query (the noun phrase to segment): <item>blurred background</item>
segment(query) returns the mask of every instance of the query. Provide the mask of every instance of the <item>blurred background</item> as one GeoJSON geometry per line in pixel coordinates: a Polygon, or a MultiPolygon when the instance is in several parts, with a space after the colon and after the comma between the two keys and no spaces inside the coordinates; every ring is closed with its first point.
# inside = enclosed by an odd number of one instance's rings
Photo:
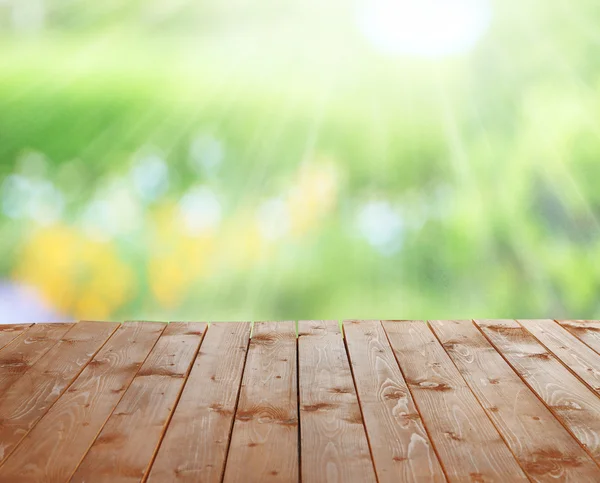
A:
{"type": "Polygon", "coordinates": [[[0,0],[0,323],[74,319],[239,320],[346,318],[600,317],[600,36],[598,0],[495,0],[261,0],[104,0],[0,0]]]}

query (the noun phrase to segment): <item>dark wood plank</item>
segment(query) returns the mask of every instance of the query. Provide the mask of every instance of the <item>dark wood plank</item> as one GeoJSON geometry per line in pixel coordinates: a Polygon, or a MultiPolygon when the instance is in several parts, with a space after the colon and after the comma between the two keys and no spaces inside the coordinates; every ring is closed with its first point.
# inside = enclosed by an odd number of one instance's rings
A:
{"type": "Polygon", "coordinates": [[[443,472],[394,356],[380,321],[345,321],[343,325],[345,338],[355,383],[379,483],[401,481],[405,482],[446,481],[443,472]]]}
{"type": "Polygon", "coordinates": [[[0,467],[0,481],[37,482],[56,483],[68,481],[100,431],[164,329],[167,324],[138,322],[127,322],[121,326],[102,348],[69,388],[25,438],[4,465],[0,467]]]}
{"type": "Polygon", "coordinates": [[[0,325],[0,350],[27,331],[33,324],[6,324],[4,325],[0,325]]]}
{"type": "Polygon", "coordinates": [[[138,482],[143,480],[146,476],[199,348],[206,327],[205,323],[172,323],[168,325],[88,452],[70,481],[75,482],[138,482]]]}
{"type": "Polygon", "coordinates": [[[600,469],[584,450],[532,391],[524,383],[475,326],[471,321],[431,321],[430,325],[471,389],[506,442],[526,473],[532,481],[561,481],[565,482],[600,481],[600,469]]]}
{"type": "Polygon", "coordinates": [[[563,321],[557,321],[560,325],[595,351],[595,352],[600,353],[600,321],[582,320],[567,320],[563,321]]]}
{"type": "Polygon", "coordinates": [[[56,324],[37,324],[33,326],[19,337],[14,340],[0,352],[0,394],[4,393],[16,381],[60,340],[60,338],[74,325],[70,323],[65,324],[60,323],[56,324]]]}
{"type": "Polygon", "coordinates": [[[474,321],[490,341],[519,375],[596,460],[600,461],[600,399],[591,391],[525,329],[514,320],[474,321]]]}
{"type": "Polygon", "coordinates": [[[220,482],[223,475],[228,446],[248,347],[251,323],[212,323],[207,331],[200,350],[151,470],[148,482],[152,483],[175,482],[220,482]]]}
{"type": "Polygon", "coordinates": [[[418,321],[384,322],[384,327],[397,360],[439,457],[449,481],[488,481],[528,481],[521,468],[449,357],[426,324],[418,321]]]}
{"type": "Polygon", "coordinates": [[[325,321],[300,321],[299,326],[298,350],[301,442],[301,468],[302,480],[308,482],[375,482],[376,478],[360,409],[347,355],[337,322],[325,321]]]}
{"type": "Polygon", "coordinates": [[[261,322],[255,324],[248,352],[225,470],[224,483],[241,482],[245,483],[273,481],[286,482],[298,481],[298,427],[296,353],[296,337],[294,322],[261,322]]]}
{"type": "Polygon", "coordinates": [[[18,379],[0,399],[0,464],[8,457],[19,443],[76,378],[120,324],[99,322],[80,322],[64,334],[63,338],[34,365],[18,379]]]}
{"type": "Polygon", "coordinates": [[[559,325],[552,320],[519,320],[518,322],[523,326],[551,352],[567,367],[589,386],[588,387],[600,395],[600,355],[559,325]]]}

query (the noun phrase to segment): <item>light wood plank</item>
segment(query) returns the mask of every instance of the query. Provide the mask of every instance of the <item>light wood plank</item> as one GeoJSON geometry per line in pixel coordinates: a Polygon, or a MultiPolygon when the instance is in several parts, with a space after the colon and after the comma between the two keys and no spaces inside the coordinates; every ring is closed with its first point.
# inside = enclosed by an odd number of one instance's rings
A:
{"type": "Polygon", "coordinates": [[[325,321],[300,321],[298,345],[301,445],[301,466],[302,482],[375,482],[376,478],[360,409],[347,355],[337,322],[325,321]]]}
{"type": "Polygon", "coordinates": [[[383,322],[384,327],[397,360],[439,457],[449,481],[489,481],[528,481],[515,459],[447,354],[425,323],[417,321],[383,322]]]}
{"type": "Polygon", "coordinates": [[[600,321],[584,320],[567,320],[563,321],[557,321],[560,325],[595,351],[595,352],[600,353],[600,321]]]}
{"type": "Polygon", "coordinates": [[[490,341],[519,375],[596,460],[600,460],[600,399],[550,353],[526,330],[514,320],[483,320],[475,322],[490,341]]]}
{"type": "Polygon", "coordinates": [[[74,325],[70,323],[50,324],[37,324],[33,326],[19,337],[14,340],[0,352],[0,394],[4,393],[16,381],[59,341],[59,339],[74,325]]]}
{"type": "Polygon", "coordinates": [[[443,472],[394,356],[380,321],[345,321],[343,325],[345,338],[357,391],[379,483],[403,481],[404,482],[437,482],[446,481],[443,472]]]}
{"type": "Polygon", "coordinates": [[[139,482],[145,478],[150,467],[199,347],[206,327],[205,323],[172,323],[168,325],[88,452],[70,481],[75,482],[139,482]]]}
{"type": "Polygon", "coordinates": [[[17,445],[63,393],[79,374],[120,324],[99,322],[80,322],[64,334],[63,338],[34,365],[18,379],[0,399],[0,464],[10,455],[17,445]]]}
{"type": "Polygon", "coordinates": [[[255,323],[247,357],[224,476],[224,482],[289,482],[298,481],[298,427],[296,353],[296,336],[293,322],[262,322],[255,323]]]}
{"type": "Polygon", "coordinates": [[[248,347],[251,323],[212,323],[207,331],[200,350],[151,470],[148,482],[152,483],[175,482],[220,482],[223,475],[227,451],[248,347]]]}
{"type": "Polygon", "coordinates": [[[582,380],[587,384],[589,388],[600,395],[600,355],[559,325],[552,320],[517,320],[524,327],[536,338],[566,366],[582,380]]]}
{"type": "Polygon", "coordinates": [[[0,325],[0,350],[27,331],[33,324],[7,324],[5,325],[0,325]]]}
{"type": "Polygon", "coordinates": [[[0,481],[16,481],[20,483],[41,482],[47,483],[68,481],[88,450],[166,326],[167,324],[138,322],[127,322],[118,329],[69,388],[25,438],[12,455],[0,469],[0,481]]]}
{"type": "Polygon", "coordinates": [[[576,482],[587,481],[600,481],[600,469],[584,450],[532,391],[524,383],[475,326],[471,321],[431,321],[430,325],[445,349],[452,359],[472,391],[478,399],[526,473],[532,481],[546,482],[551,481],[576,482]]]}

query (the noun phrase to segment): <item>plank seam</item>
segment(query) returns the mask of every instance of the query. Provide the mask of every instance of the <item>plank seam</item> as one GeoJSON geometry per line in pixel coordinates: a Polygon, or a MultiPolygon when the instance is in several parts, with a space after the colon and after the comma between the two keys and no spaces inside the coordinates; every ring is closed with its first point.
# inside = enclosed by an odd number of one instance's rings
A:
{"type": "Polygon", "coordinates": [[[475,326],[482,334],[491,345],[500,355],[506,362],[513,371],[549,411],[554,417],[566,430],[598,466],[600,467],[600,462],[596,460],[592,453],[585,444],[580,441],[569,427],[562,420],[555,412],[542,398],[533,388],[519,373],[508,360],[482,329],[473,319],[472,322],[475,326]]]}
{"type": "Polygon", "coordinates": [[[301,436],[302,433],[301,428],[300,405],[300,376],[299,343],[299,323],[297,320],[294,325],[295,326],[296,338],[296,391],[297,389],[296,397],[298,421],[298,481],[302,483],[302,455],[301,446],[302,441],[301,436]]]}
{"type": "MultiPolygon", "coordinates": [[[[17,376],[17,378],[9,384],[6,388],[7,391],[21,378],[26,374],[37,364],[42,360],[47,353],[51,351],[54,347],[75,325],[74,323],[65,323],[71,325],[41,354],[33,364],[27,366],[23,372],[17,376]]],[[[10,346],[14,343],[18,343],[22,336],[29,332],[36,325],[33,324],[11,341],[0,350],[0,352],[5,349],[10,351],[10,346]]],[[[47,335],[43,336],[47,338],[47,335]]],[[[48,324],[40,323],[46,325],[48,324]]]]}
{"type": "Polygon", "coordinates": [[[533,481],[529,475],[522,466],[521,461],[517,457],[504,436],[492,419],[482,402],[477,396],[463,375],[452,357],[446,349],[428,320],[426,323],[429,329],[433,334],[444,352],[458,372],[466,387],[471,393],[498,434],[522,471],[525,476],[529,481],[533,481]]]}
{"type": "MultiPolygon", "coordinates": [[[[139,366],[136,372],[129,383],[127,387],[123,392],[121,396],[102,425],[99,429],[96,435],[90,443],[86,452],[82,456],[79,462],[73,470],[69,476],[68,482],[71,479],[89,452],[94,443],[101,433],[104,427],[113,414],[119,404],[127,392],[127,391],[139,372],[156,345],[162,334],[166,328],[166,323],[165,326],[148,352],[146,356],[139,366]]],[[[114,332],[109,339],[114,335],[114,332]]],[[[123,326],[122,323],[119,328],[123,326]]]]}
{"type": "MultiPolygon", "coordinates": [[[[27,373],[41,361],[47,353],[51,351],[58,342],[70,331],[77,325],[72,322],[70,327],[56,339],[52,345],[32,365],[27,367],[23,374],[19,375],[19,379],[27,373]]],[[[2,461],[0,461],[0,468],[9,460],[12,455],[24,440],[25,438],[41,420],[54,404],[54,402],[42,417],[33,425],[16,445],[6,458],[2,461]]],[[[31,324],[25,331],[7,344],[4,348],[8,348],[14,341],[18,341],[20,337],[29,331],[36,324],[31,324]]],[[[18,380],[18,379],[10,384],[7,388],[8,391],[18,380]]],[[[57,400],[63,395],[61,394],[57,400]]],[[[68,389],[68,387],[64,390],[68,389]]]]}
{"type": "Polygon", "coordinates": [[[366,422],[360,397],[357,385],[349,349],[348,350],[347,339],[345,336],[343,323],[342,322],[341,330],[343,343],[347,357],[347,361],[349,365],[352,379],[354,387],[356,394],[358,404],[361,415],[362,423],[365,434],[367,441],[368,446],[376,481],[379,482],[379,478],[376,467],[375,460],[373,456],[373,451],[371,442],[367,428],[366,422]]]}
{"type": "Polygon", "coordinates": [[[230,426],[229,431],[227,446],[225,450],[225,458],[223,462],[221,473],[220,482],[223,482],[228,461],[229,454],[231,443],[233,430],[235,423],[241,392],[241,387],[243,383],[244,379],[244,373],[246,369],[246,365],[248,356],[251,339],[251,335],[254,327],[254,322],[251,322],[250,333],[247,342],[246,350],[244,358],[244,361],[240,377],[240,382],[237,389],[236,401],[234,406],[233,415],[230,426]]]}
{"type": "MultiPolygon", "coordinates": [[[[583,379],[570,367],[555,353],[538,338],[524,325],[523,326],[517,318],[516,322],[522,327],[547,351],[563,366],[574,376],[587,388],[592,392],[595,396],[600,398],[600,394],[587,382],[583,379]]],[[[558,323],[557,325],[562,329],[562,328],[558,323]]]]}
{"type": "MultiPolygon", "coordinates": [[[[0,465],[0,467],[6,463],[9,460],[11,456],[24,440],[26,436],[30,433],[45,416],[77,379],[90,362],[94,359],[97,354],[112,337],[121,325],[119,324],[104,342],[93,354],[88,360],[80,369],[70,383],[64,387],[60,394],[48,407],[43,414],[21,437],[19,441],[8,454],[0,465]]],[[[78,322],[77,322],[67,331],[63,334],[59,340],[61,340],[72,330],[77,326],[78,322]]]]}
{"type": "MultiPolygon", "coordinates": [[[[568,332],[575,337],[584,344],[596,353],[600,355],[600,351],[596,350],[595,348],[591,346],[577,335],[576,332],[572,331],[570,327],[564,325],[559,321],[555,319],[553,319],[559,326],[568,332]]],[[[564,322],[568,322],[566,321],[561,321],[564,322]]]]}
{"type": "MultiPolygon", "coordinates": [[[[426,432],[428,439],[437,458],[444,476],[444,477],[448,483],[450,480],[447,471],[440,457],[434,441],[431,436],[430,432],[420,410],[419,405],[407,381],[406,375],[396,355],[396,352],[383,323],[380,319],[379,323],[381,324],[383,331],[390,346],[400,372],[406,384],[407,389],[415,406],[417,412],[423,425],[424,431],[426,432]]],[[[397,323],[401,322],[395,321],[397,323]]]]}
{"type": "Polygon", "coordinates": [[[146,482],[150,474],[151,470],[163,441],[171,421],[176,410],[188,380],[190,374],[202,345],[208,329],[208,324],[204,330],[197,348],[194,353],[194,355],[188,366],[183,384],[182,384],[172,409],[166,420],[157,444],[147,466],[146,471],[141,481],[146,482]]]}
{"type": "MultiPolygon", "coordinates": [[[[29,326],[14,338],[2,346],[0,346],[0,351],[4,350],[7,348],[26,334],[35,324],[30,324],[29,326]]],[[[24,324],[22,325],[26,325],[28,324],[24,324]]]]}

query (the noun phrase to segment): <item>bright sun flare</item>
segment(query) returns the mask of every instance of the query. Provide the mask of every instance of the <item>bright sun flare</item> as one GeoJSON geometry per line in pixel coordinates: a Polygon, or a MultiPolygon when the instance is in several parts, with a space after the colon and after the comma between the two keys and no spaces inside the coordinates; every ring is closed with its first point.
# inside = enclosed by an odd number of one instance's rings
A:
{"type": "Polygon", "coordinates": [[[358,9],[358,19],[359,26],[366,37],[382,53],[434,58],[464,53],[472,49],[488,28],[491,18],[491,8],[489,0],[362,0],[358,9]]]}

